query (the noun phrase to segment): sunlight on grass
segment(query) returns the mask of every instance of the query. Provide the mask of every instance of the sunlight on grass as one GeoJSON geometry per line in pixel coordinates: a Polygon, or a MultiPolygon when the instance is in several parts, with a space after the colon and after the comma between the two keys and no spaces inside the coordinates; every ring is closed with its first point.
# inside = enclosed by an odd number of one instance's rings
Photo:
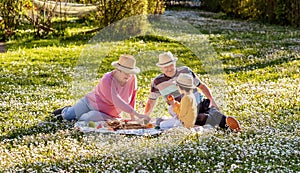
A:
{"type": "MultiPolygon", "coordinates": [[[[105,43],[112,48],[101,61],[101,66],[96,69],[97,75],[94,80],[86,83],[93,86],[104,73],[112,69],[110,63],[116,60],[121,53],[128,53],[143,57],[162,51],[169,50],[179,56],[181,63],[190,67],[198,74],[200,79],[210,87],[217,100],[223,99],[227,106],[219,106],[224,114],[237,117],[242,127],[243,133],[234,133],[217,129],[197,134],[181,128],[168,131],[162,135],[153,137],[147,136],[140,137],[91,133],[84,134],[74,129],[74,122],[59,122],[54,120],[50,114],[54,109],[75,103],[76,98],[72,96],[72,84],[74,70],[88,40],[94,35],[79,35],[73,33],[82,30],[73,28],[74,24],[68,31],[70,35],[64,38],[32,39],[12,40],[8,42],[9,51],[0,55],[0,94],[0,172],[137,172],[289,172],[297,172],[299,168],[300,116],[300,77],[299,73],[300,65],[299,29],[264,25],[252,22],[225,20],[221,20],[199,12],[179,12],[171,11],[166,14],[189,21],[209,39],[225,72],[222,76],[225,82],[221,92],[213,85],[217,82],[207,73],[205,65],[198,60],[192,50],[182,44],[178,41],[160,36],[140,36],[121,41],[109,42],[105,43]]],[[[144,62],[138,65],[147,69],[138,75],[137,111],[142,112],[149,93],[149,86],[152,78],[160,73],[159,69],[145,66],[144,62]]],[[[152,117],[167,116],[166,104],[160,99],[152,117]]],[[[97,53],[90,56],[97,57],[97,53]]],[[[153,63],[149,57],[149,63],[153,63]]]]}

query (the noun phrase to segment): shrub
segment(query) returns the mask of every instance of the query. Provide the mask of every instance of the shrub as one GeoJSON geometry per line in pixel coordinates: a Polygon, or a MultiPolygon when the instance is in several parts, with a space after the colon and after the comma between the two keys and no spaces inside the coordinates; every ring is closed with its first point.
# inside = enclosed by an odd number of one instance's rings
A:
{"type": "Polygon", "coordinates": [[[6,0],[2,0],[0,4],[0,26],[1,30],[0,35],[1,40],[7,39],[10,36],[14,34],[18,26],[22,24],[23,13],[24,7],[25,7],[30,3],[29,0],[22,0],[16,1],[6,0]]]}
{"type": "Polygon", "coordinates": [[[96,14],[96,19],[99,23],[101,27],[103,27],[108,26],[108,25],[124,18],[136,15],[154,14],[158,14],[163,13],[164,9],[164,2],[161,0],[147,1],[149,0],[130,0],[126,1],[112,0],[100,0],[102,1],[98,1],[98,10],[96,14]]]}
{"type": "MultiPolygon", "coordinates": [[[[237,0],[239,1],[233,0],[220,0],[220,5],[223,11],[229,15],[235,17],[246,19],[260,19],[267,22],[277,24],[283,25],[287,25],[300,26],[300,1],[294,0],[288,0],[284,1],[278,0],[237,0]]],[[[216,1],[218,0],[213,0],[216,1]]]]}
{"type": "Polygon", "coordinates": [[[217,12],[221,10],[220,0],[202,0],[201,3],[201,8],[208,11],[217,12]]]}
{"type": "Polygon", "coordinates": [[[164,0],[148,0],[148,4],[147,7],[148,5],[147,12],[149,14],[162,14],[164,12],[165,8],[164,0]]]}

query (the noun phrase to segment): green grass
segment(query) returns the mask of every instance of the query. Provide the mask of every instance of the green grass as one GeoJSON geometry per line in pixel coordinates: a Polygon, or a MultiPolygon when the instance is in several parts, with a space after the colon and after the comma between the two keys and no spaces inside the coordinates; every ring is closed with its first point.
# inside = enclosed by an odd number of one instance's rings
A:
{"type": "MultiPolygon", "coordinates": [[[[196,134],[184,129],[175,129],[167,132],[157,137],[131,137],[94,134],[82,134],[73,128],[74,122],[58,122],[53,119],[50,114],[54,109],[75,103],[77,99],[72,96],[72,74],[88,41],[93,35],[84,35],[76,30],[76,25],[72,23],[67,35],[59,38],[52,36],[46,39],[35,39],[30,36],[20,39],[12,40],[7,43],[8,52],[0,55],[0,94],[0,172],[105,172],[144,172],[295,172],[299,171],[300,115],[300,56],[300,34],[299,29],[276,26],[271,26],[250,22],[217,19],[214,15],[196,11],[190,12],[190,16],[184,16],[182,11],[170,14],[189,21],[208,38],[222,64],[223,71],[221,75],[225,83],[221,90],[215,87],[210,75],[205,72],[203,65],[189,49],[178,42],[168,38],[153,36],[141,36],[123,41],[104,43],[114,48],[102,59],[101,66],[97,70],[99,79],[105,72],[113,69],[109,63],[118,59],[119,55],[123,53],[134,54],[155,51],[170,51],[176,54],[182,63],[192,68],[210,88],[224,114],[234,116],[239,120],[243,130],[243,133],[233,133],[219,129],[196,134]]],[[[152,78],[159,74],[159,68],[150,68],[138,75],[139,88],[137,100],[137,111],[142,112],[149,93],[149,86],[152,78]]],[[[153,117],[166,115],[166,105],[160,100],[154,112],[153,117]]],[[[90,81],[89,85],[93,85],[95,81],[90,81]]],[[[83,24],[77,24],[82,28],[83,24]]],[[[138,64],[144,68],[148,67],[138,64]]]]}

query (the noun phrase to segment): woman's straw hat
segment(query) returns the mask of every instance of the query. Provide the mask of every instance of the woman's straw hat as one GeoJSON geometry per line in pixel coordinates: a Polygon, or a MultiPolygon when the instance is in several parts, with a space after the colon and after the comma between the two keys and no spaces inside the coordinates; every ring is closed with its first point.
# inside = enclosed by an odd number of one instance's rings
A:
{"type": "Polygon", "coordinates": [[[136,68],[136,61],[134,57],[130,55],[122,55],[120,56],[118,61],[115,61],[111,63],[112,65],[113,66],[122,71],[126,73],[132,74],[136,74],[140,72],[140,70],[137,66],[136,68]]]}
{"type": "Polygon", "coordinates": [[[156,65],[159,67],[165,67],[170,65],[174,63],[179,59],[175,57],[174,57],[172,53],[168,51],[169,52],[167,52],[160,54],[159,55],[159,61],[156,65]]]}
{"type": "Polygon", "coordinates": [[[180,73],[176,81],[176,84],[186,88],[195,88],[195,86],[193,81],[193,77],[190,75],[186,73],[180,73]]]}

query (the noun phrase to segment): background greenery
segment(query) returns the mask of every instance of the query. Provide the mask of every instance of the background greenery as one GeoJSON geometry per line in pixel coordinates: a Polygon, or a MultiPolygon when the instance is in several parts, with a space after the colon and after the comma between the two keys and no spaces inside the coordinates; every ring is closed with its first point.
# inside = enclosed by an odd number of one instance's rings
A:
{"type": "Polygon", "coordinates": [[[129,0],[125,1],[115,0],[86,0],[82,1],[68,0],[44,1],[45,0],[20,0],[16,1],[6,0],[0,0],[0,40],[8,40],[18,36],[23,32],[30,33],[34,33],[36,37],[43,38],[53,35],[57,35],[64,36],[70,24],[66,25],[67,21],[71,17],[79,18],[82,22],[94,26],[89,30],[84,32],[92,33],[98,31],[108,25],[124,18],[137,15],[158,14],[162,14],[165,8],[163,0],[129,0]]]}
{"type": "Polygon", "coordinates": [[[68,29],[67,20],[71,16],[80,18],[83,22],[94,25],[93,29],[83,31],[93,33],[119,20],[130,16],[150,14],[163,14],[166,6],[169,8],[176,7],[182,8],[185,7],[192,7],[198,9],[215,12],[220,12],[224,18],[233,17],[248,20],[256,20],[273,24],[277,24],[285,26],[291,26],[300,27],[300,1],[296,0],[288,0],[284,1],[278,0],[194,0],[131,0],[124,1],[116,0],[57,0],[48,2],[43,0],[20,0],[16,1],[6,0],[0,0],[0,40],[7,40],[16,36],[23,32],[26,27],[25,33],[35,33],[35,37],[46,37],[53,34],[63,36],[68,29]]]}
{"type": "Polygon", "coordinates": [[[297,0],[284,0],[286,1],[278,0],[202,0],[203,4],[202,3],[202,8],[210,11],[218,12],[223,11],[228,15],[237,18],[247,19],[254,20],[259,20],[270,23],[274,24],[287,25],[300,26],[300,2],[297,0]]]}
{"type": "MultiPolygon", "coordinates": [[[[79,18],[69,18],[65,20],[67,28],[63,32],[62,36],[51,34],[44,38],[36,38],[33,33],[20,29],[16,35],[7,42],[7,52],[0,55],[0,84],[0,172],[158,172],[299,172],[300,141],[299,132],[300,109],[299,94],[300,79],[299,75],[300,59],[300,33],[298,28],[269,25],[253,22],[230,20],[222,20],[223,14],[197,11],[167,11],[166,14],[189,22],[202,33],[204,37],[208,39],[215,50],[224,70],[223,77],[226,83],[222,97],[216,97],[218,102],[222,98],[227,105],[221,107],[223,114],[235,116],[240,122],[243,130],[242,134],[219,130],[205,131],[197,134],[184,129],[175,129],[156,137],[131,137],[119,135],[83,134],[74,129],[74,122],[58,122],[49,115],[54,109],[72,104],[76,101],[71,95],[72,74],[75,66],[86,43],[94,36],[94,32],[85,32],[99,27],[92,22],[84,22],[79,18]]],[[[181,44],[168,38],[153,36],[142,36],[119,42],[108,43],[118,48],[102,60],[103,65],[99,70],[99,76],[112,68],[109,63],[118,59],[119,54],[141,52],[149,50],[164,51],[170,50],[186,65],[190,66],[209,87],[214,88],[209,74],[204,73],[201,64],[190,50],[181,44]]],[[[139,88],[137,102],[137,110],[143,113],[143,107],[149,93],[148,87],[152,78],[159,73],[159,68],[138,74],[139,88]]],[[[166,104],[158,104],[152,116],[156,117],[166,115],[166,104]]],[[[53,22],[53,28],[59,28],[60,24],[53,22]]]]}

